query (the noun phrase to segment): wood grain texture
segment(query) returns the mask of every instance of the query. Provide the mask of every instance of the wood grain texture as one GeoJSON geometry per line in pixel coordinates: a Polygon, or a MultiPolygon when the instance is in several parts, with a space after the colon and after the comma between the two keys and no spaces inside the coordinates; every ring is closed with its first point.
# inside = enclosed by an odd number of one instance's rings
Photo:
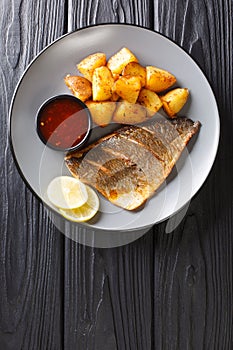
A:
{"type": "Polygon", "coordinates": [[[65,297],[64,339],[65,349],[112,349],[151,349],[152,305],[151,295],[153,274],[151,265],[153,252],[153,233],[149,233],[139,240],[129,245],[120,248],[104,249],[98,249],[82,246],[67,239],[65,248],[65,297]]]}
{"type": "MultiPolygon", "coordinates": [[[[189,1],[157,0],[114,0],[110,2],[102,0],[85,0],[9,1],[3,0],[0,5],[0,40],[1,134],[2,146],[0,151],[1,191],[0,280],[0,350],[30,349],[73,350],[123,350],[127,349],[148,350],[231,350],[233,346],[232,323],[233,278],[232,235],[233,202],[232,171],[233,148],[232,137],[233,124],[232,27],[232,0],[189,1]],[[52,224],[43,208],[23,183],[14,164],[7,137],[7,114],[14,88],[25,67],[36,54],[50,42],[65,32],[91,24],[106,22],[135,23],[160,31],[175,41],[194,57],[207,76],[215,93],[219,108],[221,121],[221,134],[219,151],[212,171],[205,184],[192,201],[186,216],[178,228],[170,234],[165,234],[166,222],[159,225],[136,242],[120,248],[108,249],[96,249],[83,246],[63,237],[52,224]]],[[[67,224],[67,229],[72,236],[72,228],[67,224]]]]}
{"type": "Polygon", "coordinates": [[[122,0],[117,0],[109,1],[103,0],[87,1],[83,1],[69,0],[68,13],[68,25],[69,31],[77,28],[81,28],[90,25],[100,23],[116,23],[132,23],[140,25],[151,28],[153,21],[153,2],[149,0],[128,0],[130,1],[122,0]]]}
{"type": "Polygon", "coordinates": [[[162,224],[157,239],[157,253],[154,260],[155,272],[155,320],[155,349],[232,349],[232,302],[233,298],[232,281],[232,207],[233,189],[231,183],[231,171],[232,167],[229,160],[233,158],[232,142],[227,142],[232,139],[233,117],[232,100],[233,95],[232,74],[232,1],[212,1],[207,3],[200,1],[188,1],[178,2],[171,1],[161,2],[157,1],[155,8],[156,29],[169,36],[186,50],[197,61],[209,80],[215,94],[219,108],[221,124],[221,134],[219,151],[212,171],[201,191],[196,195],[182,224],[169,238],[164,236],[162,224]]]}
{"type": "Polygon", "coordinates": [[[62,319],[63,309],[61,303],[61,287],[63,282],[62,255],[63,240],[49,220],[43,208],[26,187],[18,173],[11,154],[7,132],[8,114],[9,105],[17,82],[28,64],[43,47],[62,33],[64,29],[63,13],[63,1],[54,1],[40,2],[10,1],[2,1],[0,5],[0,53],[1,57],[0,68],[0,81],[1,95],[0,100],[1,120],[1,148],[0,152],[1,190],[1,204],[0,208],[1,218],[0,253],[0,349],[8,350],[29,349],[60,349],[62,344],[62,319]],[[46,6],[51,7],[51,11],[47,10],[46,6]]]}

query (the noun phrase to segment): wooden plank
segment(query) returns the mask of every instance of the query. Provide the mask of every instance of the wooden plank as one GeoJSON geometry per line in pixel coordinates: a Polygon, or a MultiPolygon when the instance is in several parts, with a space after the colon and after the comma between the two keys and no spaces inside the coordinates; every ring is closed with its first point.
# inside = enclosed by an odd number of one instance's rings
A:
{"type": "MultiPolygon", "coordinates": [[[[151,329],[152,325],[151,302],[153,236],[151,232],[139,240],[127,246],[111,249],[96,249],[83,246],[66,239],[65,244],[64,308],[65,312],[64,323],[64,339],[65,349],[99,349],[103,350],[126,349],[151,349],[151,329]]],[[[101,0],[89,2],[85,1],[69,1],[68,29],[72,30],[95,23],[114,22],[123,22],[135,23],[151,27],[151,1],[118,1],[108,2],[101,0]]]]}
{"type": "Polygon", "coordinates": [[[233,157],[233,144],[228,142],[232,137],[233,120],[232,95],[233,90],[232,63],[232,1],[208,1],[208,7],[203,1],[190,1],[176,2],[170,1],[155,1],[155,28],[173,39],[195,58],[210,80],[216,96],[219,107],[221,123],[221,135],[219,151],[214,167],[204,186],[195,197],[183,222],[173,234],[164,235],[164,225],[161,225],[156,241],[154,265],[155,269],[154,288],[155,293],[154,304],[155,325],[154,330],[154,349],[232,349],[232,302],[233,298],[232,281],[232,220],[233,208],[232,204],[233,192],[230,161],[233,157]]]}
{"type": "Polygon", "coordinates": [[[61,321],[63,313],[61,286],[63,282],[62,263],[63,239],[51,223],[42,206],[25,186],[18,173],[12,157],[7,136],[8,109],[13,92],[17,82],[30,60],[46,45],[63,33],[64,27],[64,2],[59,0],[39,1],[12,1],[2,0],[0,6],[0,27],[1,35],[0,54],[1,58],[0,67],[0,84],[1,92],[0,103],[1,117],[0,121],[1,139],[0,162],[1,180],[1,220],[0,253],[0,348],[5,350],[12,349],[62,349],[63,338],[62,333],[63,325],[61,321]]]}
{"type": "MultiPolygon", "coordinates": [[[[192,202],[186,217],[176,231],[168,236],[164,234],[166,223],[156,227],[156,237],[151,232],[130,246],[109,250],[104,250],[88,248],[66,239],[65,244],[64,308],[65,316],[63,325],[61,304],[63,283],[62,262],[62,239],[37,201],[25,187],[15,168],[10,152],[6,134],[2,134],[2,146],[0,154],[1,168],[1,220],[0,255],[1,262],[0,277],[1,288],[0,297],[0,349],[13,349],[117,349],[231,349],[232,339],[232,194],[231,163],[233,152],[231,140],[232,120],[232,43],[231,2],[211,0],[206,8],[200,0],[194,2],[184,1],[180,7],[177,1],[154,1],[154,25],[151,19],[151,2],[126,2],[114,1],[108,6],[103,0],[91,2],[70,2],[69,15],[69,29],[101,21],[138,22],[158,29],[174,39],[195,57],[211,80],[219,103],[222,125],[221,143],[214,169],[204,186],[192,202]]],[[[4,0],[0,6],[1,46],[0,80],[1,88],[1,130],[6,132],[7,112],[14,87],[22,71],[38,51],[63,31],[63,3],[57,0],[45,3],[48,9],[40,2],[20,2],[8,3],[4,0]]]]}
{"type": "Polygon", "coordinates": [[[124,247],[108,249],[97,249],[84,246],[66,239],[65,262],[64,308],[65,312],[64,321],[64,339],[65,349],[101,349],[106,350],[139,348],[140,349],[150,349],[151,345],[152,307],[151,295],[152,285],[152,278],[153,232],[146,235],[139,240],[124,247]]]}
{"type": "Polygon", "coordinates": [[[81,28],[90,25],[100,23],[129,23],[141,25],[147,27],[151,27],[153,22],[153,2],[148,0],[140,1],[142,0],[130,0],[128,1],[124,0],[120,1],[116,0],[108,2],[109,1],[103,0],[87,1],[83,0],[79,1],[73,0],[69,0],[68,13],[68,29],[69,31],[73,30],[77,28],[81,28]]]}

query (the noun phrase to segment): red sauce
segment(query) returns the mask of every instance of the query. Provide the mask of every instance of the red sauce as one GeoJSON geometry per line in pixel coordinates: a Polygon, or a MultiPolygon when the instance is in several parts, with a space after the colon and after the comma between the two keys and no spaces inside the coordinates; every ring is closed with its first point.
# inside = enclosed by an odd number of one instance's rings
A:
{"type": "Polygon", "coordinates": [[[89,122],[87,113],[83,107],[79,103],[79,102],[69,98],[61,97],[63,98],[54,99],[49,102],[42,108],[40,112],[37,126],[38,130],[45,142],[48,142],[51,146],[62,149],[66,149],[78,145],[84,138],[88,130],[89,122]]]}

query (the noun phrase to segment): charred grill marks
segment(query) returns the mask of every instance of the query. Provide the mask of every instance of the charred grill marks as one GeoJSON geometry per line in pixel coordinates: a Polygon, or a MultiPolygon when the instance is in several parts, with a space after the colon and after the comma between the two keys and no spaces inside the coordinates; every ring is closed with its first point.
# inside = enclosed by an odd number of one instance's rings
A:
{"type": "Polygon", "coordinates": [[[199,130],[200,122],[194,122],[186,118],[176,118],[171,121],[165,120],[151,120],[139,126],[125,126],[82,150],[67,155],[65,160],[68,168],[74,176],[94,187],[113,203],[129,210],[136,209],[145,202],[164,181],[169,174],[184,148],[192,136],[199,130]]]}

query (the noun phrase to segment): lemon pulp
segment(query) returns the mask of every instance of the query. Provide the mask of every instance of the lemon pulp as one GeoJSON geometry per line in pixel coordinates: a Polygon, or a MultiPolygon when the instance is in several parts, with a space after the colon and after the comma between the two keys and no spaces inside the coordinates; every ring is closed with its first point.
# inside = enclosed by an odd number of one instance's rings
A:
{"type": "Polygon", "coordinates": [[[99,199],[97,195],[93,189],[86,185],[86,188],[88,196],[86,203],[81,206],[77,208],[71,209],[59,209],[60,213],[67,219],[76,222],[83,222],[89,220],[94,217],[94,216],[97,212],[99,208],[99,199]]]}
{"type": "Polygon", "coordinates": [[[47,191],[48,198],[52,204],[59,208],[64,209],[72,209],[77,208],[83,206],[87,202],[88,196],[86,185],[77,179],[69,176],[60,176],[53,179],[48,186],[47,191]]]}

